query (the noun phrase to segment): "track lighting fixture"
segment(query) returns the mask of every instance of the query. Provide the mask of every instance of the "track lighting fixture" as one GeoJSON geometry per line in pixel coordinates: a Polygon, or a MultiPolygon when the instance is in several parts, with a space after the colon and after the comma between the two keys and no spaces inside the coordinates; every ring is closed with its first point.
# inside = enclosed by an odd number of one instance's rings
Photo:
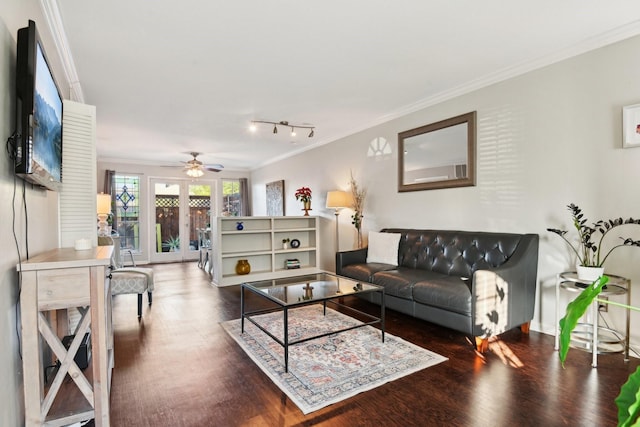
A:
{"type": "Polygon", "coordinates": [[[273,134],[278,134],[278,126],[290,127],[291,132],[291,136],[294,137],[296,136],[295,128],[304,129],[310,129],[308,136],[310,138],[314,137],[314,132],[315,126],[307,124],[295,125],[291,124],[287,121],[282,121],[276,122],[259,120],[255,120],[251,122],[250,128],[249,128],[251,132],[255,132],[257,129],[256,124],[261,123],[273,125],[273,134]]]}

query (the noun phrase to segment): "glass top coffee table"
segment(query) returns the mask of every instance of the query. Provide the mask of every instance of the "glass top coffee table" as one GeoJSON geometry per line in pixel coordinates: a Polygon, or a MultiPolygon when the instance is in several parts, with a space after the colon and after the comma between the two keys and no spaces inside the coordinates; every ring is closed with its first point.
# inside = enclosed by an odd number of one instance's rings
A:
{"type": "Polygon", "coordinates": [[[324,273],[245,283],[241,285],[241,330],[244,334],[244,321],[248,320],[278,343],[283,346],[284,350],[285,371],[288,372],[288,354],[289,346],[326,336],[373,324],[380,324],[382,342],[384,342],[385,320],[385,296],[384,287],[324,272],[324,273]],[[327,303],[333,304],[348,312],[357,313],[359,317],[367,319],[357,325],[293,341],[288,339],[288,318],[289,310],[303,306],[322,303],[325,316],[327,303]],[[340,298],[347,296],[360,294],[374,292],[380,293],[381,302],[380,307],[380,316],[376,317],[340,303],[340,298]],[[264,328],[253,316],[282,310],[284,318],[284,339],[278,338],[264,328]],[[245,294],[248,291],[271,302],[270,307],[252,310],[247,310],[245,294]]]}

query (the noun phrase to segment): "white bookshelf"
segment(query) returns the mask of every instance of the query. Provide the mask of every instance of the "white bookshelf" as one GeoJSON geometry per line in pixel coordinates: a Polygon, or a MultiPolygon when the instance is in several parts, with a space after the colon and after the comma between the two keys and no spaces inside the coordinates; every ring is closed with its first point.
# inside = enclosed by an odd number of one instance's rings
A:
{"type": "Polygon", "coordinates": [[[218,217],[214,224],[212,248],[213,262],[212,281],[217,286],[235,285],[247,282],[294,276],[319,272],[319,253],[318,220],[315,216],[285,216],[281,217],[218,217]],[[236,274],[235,267],[239,259],[247,259],[251,267],[251,273],[244,275],[236,274]],[[284,249],[282,240],[287,238],[291,240],[296,239],[300,241],[300,247],[284,249]],[[285,268],[286,259],[299,259],[300,268],[290,269],[285,268]],[[237,222],[242,222],[243,230],[237,230],[237,222]]]}

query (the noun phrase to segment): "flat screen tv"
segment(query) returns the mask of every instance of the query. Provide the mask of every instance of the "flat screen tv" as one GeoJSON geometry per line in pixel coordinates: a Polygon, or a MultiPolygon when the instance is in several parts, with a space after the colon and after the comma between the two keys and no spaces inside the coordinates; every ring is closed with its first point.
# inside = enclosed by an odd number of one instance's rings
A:
{"type": "Polygon", "coordinates": [[[15,173],[25,180],[54,191],[59,190],[62,180],[62,98],[48,63],[35,23],[30,20],[28,26],[18,31],[18,38],[16,68],[16,130],[17,140],[15,154],[15,173]]]}

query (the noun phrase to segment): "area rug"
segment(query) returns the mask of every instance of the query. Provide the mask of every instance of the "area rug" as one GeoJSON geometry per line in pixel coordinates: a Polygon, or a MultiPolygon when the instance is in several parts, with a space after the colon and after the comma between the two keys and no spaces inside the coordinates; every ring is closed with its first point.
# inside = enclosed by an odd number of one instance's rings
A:
{"type": "MultiPolygon", "coordinates": [[[[223,327],[262,370],[305,414],[312,412],[360,393],[447,360],[442,356],[385,332],[385,342],[381,343],[381,331],[371,326],[367,326],[289,346],[289,372],[284,371],[284,348],[250,322],[245,320],[245,333],[241,333],[240,318],[220,323],[223,327]]],[[[360,321],[328,308],[324,317],[321,305],[311,305],[289,311],[289,341],[297,340],[354,325],[360,321]]],[[[283,339],[283,312],[276,312],[252,317],[261,325],[279,339],[283,339]]]]}

